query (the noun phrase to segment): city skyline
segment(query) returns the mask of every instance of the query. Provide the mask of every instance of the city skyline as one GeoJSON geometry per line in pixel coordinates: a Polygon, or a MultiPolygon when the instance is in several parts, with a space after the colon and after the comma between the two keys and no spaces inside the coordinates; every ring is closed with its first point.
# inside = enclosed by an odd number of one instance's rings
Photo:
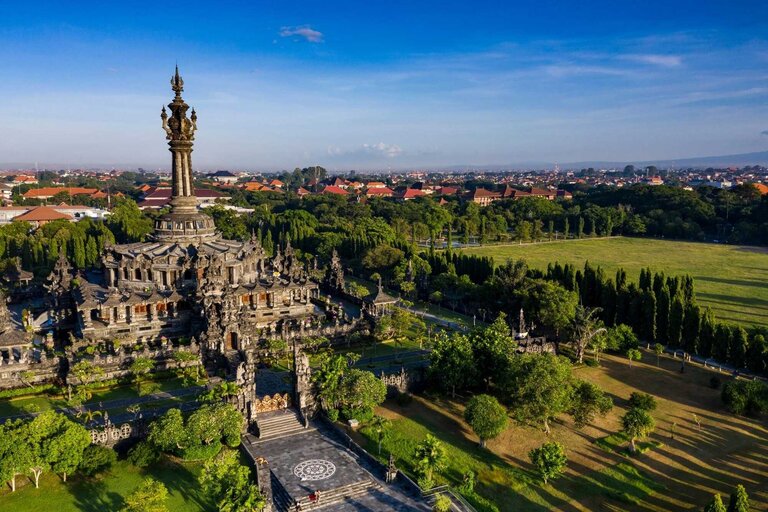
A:
{"type": "Polygon", "coordinates": [[[494,1],[468,7],[458,3],[433,7],[390,4],[386,11],[356,4],[275,6],[228,4],[216,13],[193,1],[183,15],[169,20],[162,10],[81,4],[75,9],[52,5],[36,8],[12,5],[0,6],[4,24],[0,31],[0,92],[6,100],[0,104],[0,162],[165,166],[168,154],[158,139],[157,111],[166,101],[164,87],[177,61],[186,80],[186,99],[197,109],[202,127],[194,159],[197,168],[236,167],[271,170],[316,164],[332,169],[375,169],[546,162],[655,160],[764,151],[768,145],[768,73],[767,8],[758,2],[745,2],[737,9],[718,2],[613,7],[607,3],[508,6],[494,1]]]}

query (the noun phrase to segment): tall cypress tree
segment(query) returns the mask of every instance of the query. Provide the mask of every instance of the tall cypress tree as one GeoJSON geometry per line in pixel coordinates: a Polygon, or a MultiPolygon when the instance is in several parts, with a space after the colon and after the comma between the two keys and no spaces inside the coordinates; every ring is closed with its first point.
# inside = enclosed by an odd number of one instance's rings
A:
{"type": "Polygon", "coordinates": [[[656,294],[657,300],[657,316],[656,320],[657,332],[657,340],[663,344],[667,344],[669,340],[669,321],[671,304],[671,300],[668,287],[666,286],[666,282],[661,278],[661,290],[656,294]]]}
{"type": "Polygon", "coordinates": [[[715,321],[714,316],[710,308],[706,307],[701,317],[700,328],[698,355],[707,358],[712,357],[713,353],[713,349],[715,342],[715,321]]]}
{"type": "Polygon", "coordinates": [[[730,344],[729,349],[729,358],[728,362],[737,368],[744,368],[746,365],[746,357],[748,346],[748,337],[746,332],[741,326],[736,326],[731,328],[730,344]]]}
{"type": "Polygon", "coordinates": [[[762,334],[757,333],[751,339],[747,353],[747,366],[752,372],[761,373],[767,371],[766,364],[768,361],[768,345],[765,338],[762,334]]]}
{"type": "Polygon", "coordinates": [[[642,292],[642,317],[641,330],[646,340],[651,341],[656,340],[656,322],[657,306],[656,299],[650,288],[649,288],[642,292]]]}
{"type": "Polygon", "coordinates": [[[614,326],[616,322],[617,298],[617,292],[614,283],[612,279],[608,279],[602,288],[601,297],[602,312],[601,315],[603,320],[607,326],[614,326]]]}
{"type": "Polygon", "coordinates": [[[712,357],[719,361],[724,363],[729,361],[729,351],[731,335],[729,326],[723,323],[717,323],[716,326],[713,346],[712,351],[712,357]]]}
{"type": "Polygon", "coordinates": [[[681,345],[682,334],[684,318],[684,306],[682,294],[676,294],[672,302],[670,311],[668,337],[668,342],[671,347],[680,347],[681,345]]]}
{"type": "Polygon", "coordinates": [[[686,351],[694,354],[698,353],[700,340],[701,316],[700,308],[694,303],[689,303],[685,309],[685,315],[683,325],[683,346],[686,351]]]}

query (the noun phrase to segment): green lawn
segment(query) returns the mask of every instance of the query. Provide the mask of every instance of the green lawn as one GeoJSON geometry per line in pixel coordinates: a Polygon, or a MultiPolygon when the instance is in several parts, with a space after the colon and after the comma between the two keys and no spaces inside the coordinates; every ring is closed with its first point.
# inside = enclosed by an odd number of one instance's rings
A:
{"type": "Polygon", "coordinates": [[[717,317],[722,320],[764,326],[768,325],[768,249],[764,248],[635,238],[618,238],[574,240],[548,243],[517,245],[501,245],[464,249],[467,254],[475,254],[493,257],[496,264],[502,264],[508,259],[524,258],[532,267],[545,269],[550,262],[572,263],[581,268],[586,260],[601,266],[611,275],[621,266],[628,272],[630,279],[637,280],[641,269],[647,267],[654,271],[663,271],[669,275],[691,274],[694,278],[696,294],[700,304],[711,307],[717,317]]]}
{"type": "MultiPolygon", "coordinates": [[[[545,486],[530,469],[521,468],[519,463],[513,465],[492,451],[479,448],[478,443],[466,437],[464,427],[435,412],[443,408],[438,402],[436,411],[424,406],[429,402],[418,400],[404,408],[389,402],[385,406],[390,412],[387,416],[392,417],[392,432],[384,442],[380,460],[385,463],[390,453],[394,455],[399,467],[415,479],[413,471],[413,454],[417,443],[429,434],[433,434],[443,442],[446,449],[448,464],[446,468],[436,479],[438,484],[460,485],[464,472],[471,470],[477,475],[476,492],[484,499],[494,503],[500,511],[517,511],[522,510],[540,512],[562,507],[567,511],[569,504],[592,500],[611,499],[624,504],[634,504],[652,495],[663,488],[646,475],[631,465],[623,462],[594,471],[586,471],[578,475],[568,475],[545,486]]],[[[372,433],[365,426],[357,437],[369,453],[377,455],[378,447],[372,433]]],[[[478,510],[490,512],[495,509],[471,499],[478,510]]]]}
{"type": "Polygon", "coordinates": [[[166,460],[150,468],[140,469],[124,461],[118,462],[107,475],[91,479],[74,476],[65,484],[57,475],[45,474],[38,489],[24,477],[17,478],[17,485],[23,485],[13,494],[7,487],[0,491],[0,510],[19,512],[75,512],[79,511],[92,512],[117,512],[123,505],[123,498],[137,487],[145,477],[150,476],[163,482],[169,491],[168,509],[177,512],[198,512],[215,510],[200,491],[196,480],[201,466],[197,464],[182,464],[166,460]]]}
{"type": "MultiPolygon", "coordinates": [[[[39,395],[35,396],[23,397],[0,400],[0,418],[30,412],[40,412],[57,407],[66,407],[67,403],[64,396],[58,395],[39,395]]],[[[105,388],[92,390],[93,396],[85,403],[90,405],[105,401],[138,397],[135,385],[131,384],[126,384],[105,388]]],[[[176,377],[154,381],[148,380],[143,384],[147,387],[151,383],[157,386],[156,392],[163,391],[169,391],[182,388],[182,381],[176,377]]],[[[121,412],[126,408],[108,408],[110,414],[121,412]]],[[[144,403],[141,408],[151,407],[150,403],[144,403]]],[[[171,400],[180,402],[185,400],[171,400]]]]}

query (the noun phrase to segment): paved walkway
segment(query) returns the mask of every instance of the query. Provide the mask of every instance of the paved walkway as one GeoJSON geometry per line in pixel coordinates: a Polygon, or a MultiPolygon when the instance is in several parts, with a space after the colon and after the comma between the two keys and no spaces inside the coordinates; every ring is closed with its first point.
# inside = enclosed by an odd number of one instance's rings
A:
{"type": "MultiPolygon", "coordinates": [[[[148,411],[142,410],[143,417],[153,417],[170,408],[177,407],[187,410],[192,409],[187,404],[191,402],[196,402],[196,396],[207,388],[203,386],[191,386],[189,387],[166,391],[162,391],[141,397],[117,399],[86,403],[81,407],[67,407],[61,406],[53,409],[59,412],[73,416],[84,408],[93,411],[105,411],[113,409],[124,409],[133,405],[140,405],[158,401],[182,398],[190,398],[181,403],[153,409],[148,411]]],[[[111,422],[118,423],[134,420],[136,416],[132,413],[125,412],[109,416],[111,422]]],[[[8,416],[0,416],[0,420],[4,420],[34,417],[41,413],[26,413],[8,416]]]]}
{"type": "Polygon", "coordinates": [[[373,486],[364,494],[350,498],[346,502],[331,505],[327,509],[336,512],[379,512],[383,511],[426,512],[431,509],[418,497],[409,495],[398,485],[388,485],[382,479],[381,468],[373,465],[347,448],[342,439],[320,422],[311,422],[316,429],[280,438],[261,441],[249,435],[244,438],[244,447],[252,459],[263,457],[268,461],[270,469],[291,499],[302,499],[317,490],[327,492],[342,487],[373,482],[373,486]]]}

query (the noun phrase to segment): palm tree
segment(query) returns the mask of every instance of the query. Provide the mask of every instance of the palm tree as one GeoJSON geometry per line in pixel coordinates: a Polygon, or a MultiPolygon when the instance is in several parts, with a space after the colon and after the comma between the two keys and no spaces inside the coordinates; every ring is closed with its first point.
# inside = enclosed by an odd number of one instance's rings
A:
{"type": "Polygon", "coordinates": [[[423,475],[424,481],[427,486],[431,487],[434,473],[440,471],[445,467],[447,460],[445,449],[440,441],[429,433],[424,440],[417,444],[415,452],[416,466],[418,471],[423,475]]]}
{"type": "Polygon", "coordinates": [[[602,308],[591,308],[578,304],[572,324],[571,329],[576,347],[576,357],[579,364],[583,363],[583,358],[585,350],[591,339],[597,335],[606,331],[602,321],[594,317],[602,311],[602,308]]]}
{"type": "Polygon", "coordinates": [[[82,417],[84,425],[87,426],[93,422],[97,416],[103,416],[102,412],[97,410],[93,410],[83,407],[77,414],[78,418],[82,417]]]}
{"type": "Polygon", "coordinates": [[[381,448],[383,440],[385,440],[389,433],[391,426],[391,422],[387,419],[379,415],[375,415],[371,421],[369,425],[371,429],[374,433],[376,439],[378,443],[378,454],[381,455],[381,448]]]}

